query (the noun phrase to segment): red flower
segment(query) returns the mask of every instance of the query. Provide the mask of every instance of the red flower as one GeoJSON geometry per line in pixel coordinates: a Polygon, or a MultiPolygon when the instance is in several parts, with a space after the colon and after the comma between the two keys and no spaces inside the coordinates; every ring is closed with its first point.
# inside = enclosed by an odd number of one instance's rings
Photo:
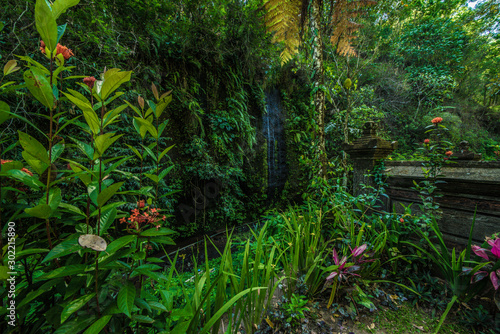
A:
{"type": "Polygon", "coordinates": [[[143,200],[141,200],[137,202],[137,206],[140,208],[144,208],[145,206],[145,201],[143,200]]]}
{"type": "Polygon", "coordinates": [[[435,117],[437,118],[432,119],[432,121],[430,121],[434,124],[437,124],[443,121],[444,120],[440,117],[435,117]]]}
{"type": "Polygon", "coordinates": [[[43,41],[42,39],[40,42],[41,46],[40,45],[40,50],[44,55],[45,53],[45,48],[46,46],[44,42],[43,41]]]}
{"type": "MultiPolygon", "coordinates": [[[[74,55],[71,49],[69,49],[65,46],[62,45],[58,43],[56,47],[56,54],[62,54],[65,60],[67,60],[73,56],[75,56],[74,55]]],[[[42,39],[42,41],[40,43],[40,51],[44,54],[46,53],[45,50],[46,45],[45,44],[42,39]]]]}
{"type": "Polygon", "coordinates": [[[452,151],[448,151],[444,154],[449,157],[454,153],[452,151]]]}
{"type": "Polygon", "coordinates": [[[429,139],[425,139],[424,142],[424,144],[429,144],[430,142],[430,140],[429,139]]]}
{"type": "Polygon", "coordinates": [[[75,56],[74,55],[71,49],[69,49],[65,46],[62,45],[58,43],[56,49],[56,54],[62,54],[65,60],[68,60],[71,56],[75,56]]]}
{"type": "Polygon", "coordinates": [[[87,77],[83,79],[84,84],[86,84],[89,88],[89,89],[93,90],[92,89],[96,80],[95,77],[91,76],[92,77],[87,77]]]}
{"type": "Polygon", "coordinates": [[[398,220],[402,223],[404,223],[404,219],[402,218],[401,218],[398,220]]]}

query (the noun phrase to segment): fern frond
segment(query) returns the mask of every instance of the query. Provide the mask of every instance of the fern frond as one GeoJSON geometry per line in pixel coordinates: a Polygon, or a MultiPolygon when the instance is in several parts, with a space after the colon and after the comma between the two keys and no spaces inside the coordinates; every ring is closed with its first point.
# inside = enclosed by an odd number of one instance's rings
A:
{"type": "Polygon", "coordinates": [[[284,42],[284,49],[280,56],[282,63],[285,63],[291,59],[298,51],[300,41],[299,30],[299,24],[301,8],[301,0],[264,0],[264,7],[266,10],[265,18],[264,18],[267,29],[270,32],[274,32],[273,41],[279,43],[284,42]]]}
{"type": "Polygon", "coordinates": [[[343,56],[351,55],[356,56],[356,52],[352,44],[352,40],[356,38],[355,33],[362,25],[351,20],[356,17],[361,13],[360,9],[367,6],[374,6],[378,1],[366,0],[358,0],[354,1],[342,0],[336,0],[335,7],[332,16],[332,20],[333,32],[330,40],[333,45],[337,45],[337,53],[343,56]]]}

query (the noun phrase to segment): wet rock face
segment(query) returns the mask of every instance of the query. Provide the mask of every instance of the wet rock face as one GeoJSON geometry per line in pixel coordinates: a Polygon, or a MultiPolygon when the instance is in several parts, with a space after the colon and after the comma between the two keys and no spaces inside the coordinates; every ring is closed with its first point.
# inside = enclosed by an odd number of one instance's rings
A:
{"type": "Polygon", "coordinates": [[[267,142],[268,185],[268,199],[270,201],[281,193],[284,188],[288,174],[288,170],[286,158],[286,146],[284,126],[284,114],[278,89],[266,92],[266,109],[267,113],[263,115],[263,134],[267,142]]]}

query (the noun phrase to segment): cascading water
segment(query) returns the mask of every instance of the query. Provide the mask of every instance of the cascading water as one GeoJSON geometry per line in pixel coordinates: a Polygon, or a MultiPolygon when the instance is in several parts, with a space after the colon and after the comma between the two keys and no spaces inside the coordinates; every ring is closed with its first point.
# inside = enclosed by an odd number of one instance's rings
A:
{"type": "Polygon", "coordinates": [[[286,161],[286,147],[284,127],[283,125],[284,117],[279,91],[276,89],[266,93],[266,109],[267,113],[263,115],[263,134],[267,141],[268,182],[268,201],[272,201],[275,197],[281,193],[284,188],[288,174],[288,169],[286,161]]]}

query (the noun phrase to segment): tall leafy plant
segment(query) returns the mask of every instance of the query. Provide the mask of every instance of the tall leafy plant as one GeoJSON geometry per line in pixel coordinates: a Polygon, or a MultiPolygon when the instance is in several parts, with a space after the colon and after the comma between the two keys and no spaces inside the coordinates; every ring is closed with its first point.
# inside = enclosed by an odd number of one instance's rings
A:
{"type": "MultiPolygon", "coordinates": [[[[131,72],[113,68],[104,72],[98,81],[91,77],[85,77],[80,90],[64,89],[63,82],[85,76],[63,76],[75,67],[64,65],[73,55],[72,51],[59,43],[67,26],[57,26],[56,21],[60,14],[76,4],[79,0],[58,0],[51,4],[43,0],[37,0],[35,7],[35,22],[42,39],[40,50],[49,62],[47,67],[29,57],[19,57],[28,65],[24,75],[25,85],[40,105],[39,115],[47,119],[48,133],[27,122],[37,133],[37,138],[23,131],[18,131],[23,160],[33,170],[23,169],[23,163],[15,161],[2,168],[1,182],[21,182],[35,195],[41,194],[39,199],[24,196],[8,220],[19,220],[19,230],[26,234],[16,240],[17,249],[15,270],[21,275],[16,291],[17,309],[17,327],[11,327],[7,330],[62,333],[74,332],[96,333],[105,328],[113,332],[120,332],[127,327],[149,326],[166,309],[147,293],[145,285],[135,286],[146,277],[152,283],[162,280],[161,267],[152,263],[159,260],[146,255],[151,242],[173,244],[169,235],[174,232],[160,226],[161,217],[138,212],[128,219],[128,225],[134,225],[135,229],[127,229],[128,235],[122,235],[113,225],[123,202],[112,201],[117,193],[125,195],[144,193],[148,188],[133,192],[120,191],[125,182],[115,182],[113,177],[129,156],[110,157],[108,149],[117,143],[122,135],[109,130],[112,124],[120,121],[120,114],[128,106],[124,104],[113,107],[113,102],[125,93],[117,90],[130,80],[131,72]],[[57,167],[65,152],[64,128],[78,128],[89,137],[87,144],[79,138],[70,137],[84,158],[68,160],[71,170],[65,178],[57,167]],[[67,201],[63,197],[63,180],[81,181],[85,191],[84,195],[67,201]],[[69,101],[81,111],[85,122],[80,122],[81,115],[70,119],[66,106],[69,101]],[[46,239],[38,238],[40,224],[44,228],[46,239]],[[116,232],[111,235],[112,225],[116,232]]],[[[24,118],[15,115],[2,103],[1,116],[3,121],[8,117],[24,118]]],[[[9,62],[4,73],[9,74],[16,70],[15,62],[9,62]]],[[[2,194],[2,205],[5,199],[2,194]]]]}

